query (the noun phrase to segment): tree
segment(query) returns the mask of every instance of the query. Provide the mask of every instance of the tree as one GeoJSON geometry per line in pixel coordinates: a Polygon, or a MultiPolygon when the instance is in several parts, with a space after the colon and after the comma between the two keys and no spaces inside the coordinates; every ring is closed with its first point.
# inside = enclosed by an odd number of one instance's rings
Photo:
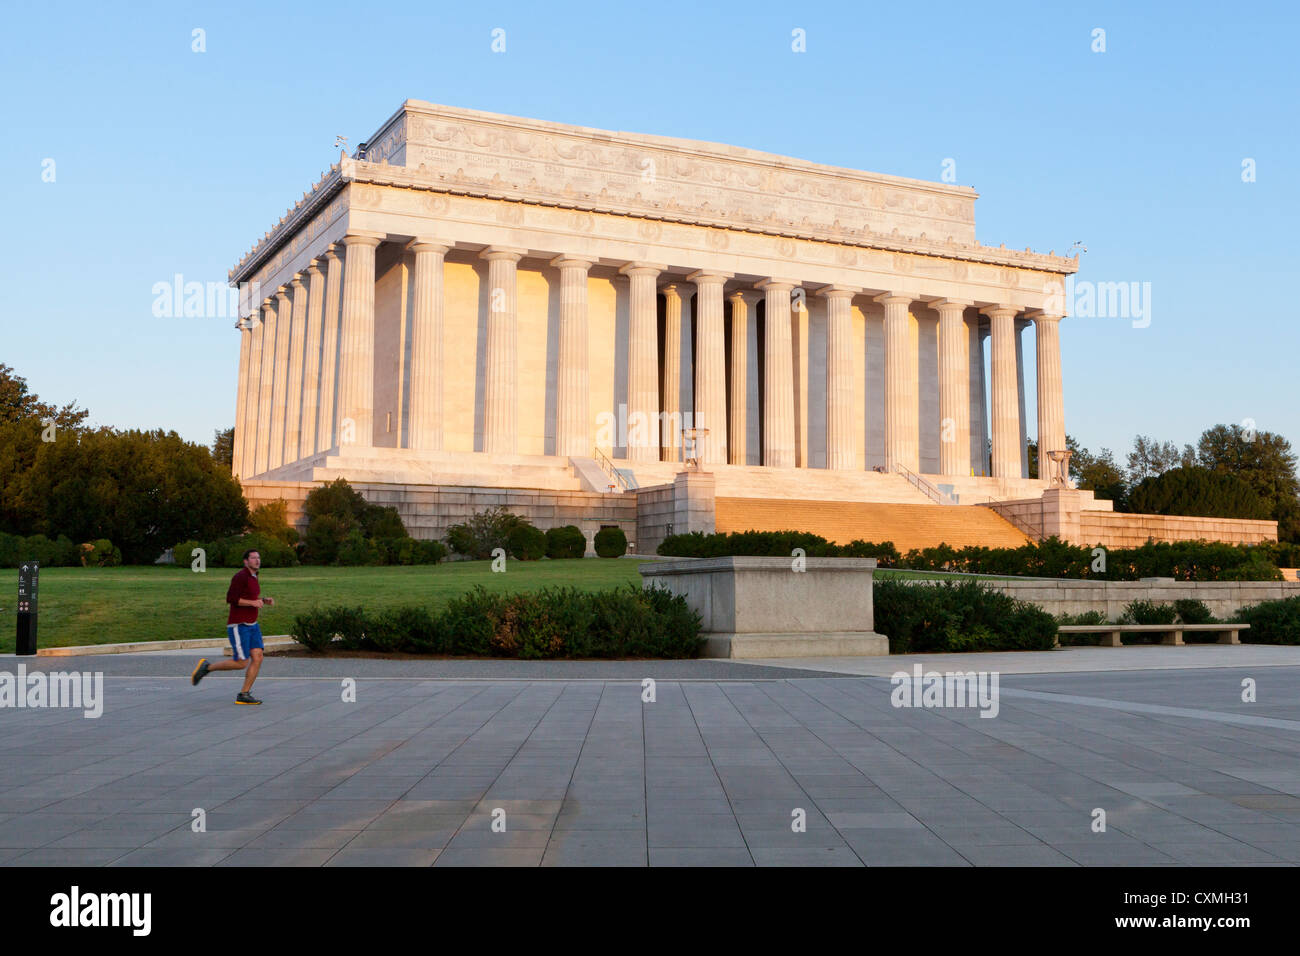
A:
{"type": "Polygon", "coordinates": [[[1201,465],[1216,471],[1233,474],[1245,481],[1268,504],[1270,517],[1279,522],[1279,538],[1287,541],[1300,539],[1300,479],[1296,475],[1297,457],[1286,439],[1274,433],[1244,428],[1238,424],[1226,425],[1220,424],[1207,429],[1201,436],[1197,445],[1201,465]]]}
{"type": "Polygon", "coordinates": [[[0,423],[14,423],[30,418],[42,422],[52,420],[57,428],[80,429],[90,413],[86,410],[76,408],[75,401],[59,408],[40,401],[37,395],[30,392],[25,379],[16,375],[11,367],[0,362],[0,423]]]}
{"type": "Polygon", "coordinates": [[[1129,493],[1129,507],[1137,513],[1150,514],[1259,519],[1268,517],[1269,507],[1245,481],[1232,474],[1199,467],[1174,467],[1161,474],[1144,479],[1129,493]]]}
{"type": "Polygon", "coordinates": [[[227,468],[233,468],[234,428],[232,427],[225,430],[215,430],[214,439],[211,449],[212,458],[219,464],[227,468]]]}
{"type": "Polygon", "coordinates": [[[1110,450],[1102,447],[1100,454],[1094,455],[1087,449],[1081,447],[1071,438],[1067,437],[1067,449],[1073,453],[1070,462],[1070,471],[1079,489],[1092,490],[1096,498],[1112,501],[1116,510],[1122,511],[1127,510],[1128,484],[1124,473],[1116,463],[1110,450]]]}
{"type": "MultiPolygon", "coordinates": [[[[1134,441],[1134,448],[1127,456],[1128,482],[1134,486],[1147,478],[1157,476],[1184,463],[1184,456],[1173,443],[1168,441],[1161,443],[1142,435],[1136,435],[1134,441]]],[[[1189,452],[1191,446],[1186,446],[1189,452]]]]}

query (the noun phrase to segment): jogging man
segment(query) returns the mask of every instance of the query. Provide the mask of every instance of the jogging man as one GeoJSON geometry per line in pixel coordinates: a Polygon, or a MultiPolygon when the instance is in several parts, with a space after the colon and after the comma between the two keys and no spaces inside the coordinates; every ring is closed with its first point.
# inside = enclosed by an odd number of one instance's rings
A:
{"type": "Polygon", "coordinates": [[[233,653],[233,659],[210,664],[206,658],[200,660],[192,674],[192,684],[197,685],[209,671],[228,670],[244,670],[246,674],[243,687],[236,697],[236,704],[258,705],[263,702],[250,694],[251,688],[258,674],[263,657],[263,639],[257,619],[259,607],[275,605],[273,598],[261,596],[258,575],[261,554],[256,550],[247,550],[243,556],[243,568],[233,576],[226,598],[230,608],[227,624],[227,630],[233,653]]]}

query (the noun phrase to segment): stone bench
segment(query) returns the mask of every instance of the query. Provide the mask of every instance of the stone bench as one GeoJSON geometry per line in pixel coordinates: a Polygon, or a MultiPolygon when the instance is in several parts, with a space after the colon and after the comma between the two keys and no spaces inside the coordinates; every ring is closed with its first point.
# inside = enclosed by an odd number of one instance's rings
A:
{"type": "Polygon", "coordinates": [[[1144,633],[1163,634],[1162,645],[1184,646],[1183,633],[1219,633],[1219,644],[1240,644],[1239,631],[1250,628],[1248,624],[1240,623],[1196,624],[1158,624],[1148,625],[1107,623],[1095,625],[1058,625],[1058,634],[1085,634],[1098,633],[1104,635],[1101,646],[1121,647],[1121,633],[1144,633]]]}

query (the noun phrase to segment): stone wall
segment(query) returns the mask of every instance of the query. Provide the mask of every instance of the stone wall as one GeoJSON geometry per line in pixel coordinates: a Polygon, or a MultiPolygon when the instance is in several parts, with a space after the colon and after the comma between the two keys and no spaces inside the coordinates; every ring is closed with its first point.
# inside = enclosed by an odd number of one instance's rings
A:
{"type": "Polygon", "coordinates": [[[711,535],[715,529],[715,483],[713,474],[701,472],[680,472],[671,483],[643,488],[636,492],[636,534],[639,554],[655,554],[658,546],[668,534],[677,534],[698,531],[711,535]]]}
{"type": "MultiPolygon", "coordinates": [[[[396,507],[410,535],[419,539],[442,539],[449,525],[464,521],[475,512],[500,505],[525,518],[542,530],[570,524],[578,526],[590,538],[604,525],[618,525],[628,537],[630,550],[635,550],[637,531],[637,499],[633,494],[607,494],[579,491],[551,491],[481,487],[367,483],[355,483],[351,486],[373,504],[396,507]]],[[[286,502],[289,521],[301,532],[305,530],[306,520],[302,507],[308,493],[321,484],[314,482],[277,482],[252,480],[243,483],[244,494],[251,508],[280,499],[286,502]]]]}
{"type": "Polygon", "coordinates": [[[1109,621],[1117,620],[1128,603],[1139,600],[1167,603],[1187,598],[1203,601],[1215,616],[1228,617],[1244,606],[1264,601],[1300,596],[1300,582],[1232,582],[1112,581],[1027,579],[1023,581],[986,581],[989,587],[1017,599],[1029,601],[1054,615],[1062,613],[1077,614],[1094,610],[1103,611],[1109,621]]]}
{"type": "Polygon", "coordinates": [[[1054,535],[1073,544],[1085,546],[1099,545],[1110,548],[1139,547],[1148,541],[1171,542],[1200,540],[1248,545],[1277,540],[1277,522],[1270,520],[1262,520],[1135,514],[1094,510],[1082,492],[1066,489],[1049,489],[1039,498],[1009,500],[985,504],[1036,541],[1054,535]]]}

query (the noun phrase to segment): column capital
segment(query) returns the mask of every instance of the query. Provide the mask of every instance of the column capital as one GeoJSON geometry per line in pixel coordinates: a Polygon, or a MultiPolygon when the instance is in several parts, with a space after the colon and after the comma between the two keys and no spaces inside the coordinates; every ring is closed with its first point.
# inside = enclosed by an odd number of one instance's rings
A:
{"type": "Polygon", "coordinates": [[[711,270],[700,269],[693,272],[686,276],[686,280],[698,284],[721,284],[734,277],[734,273],[728,273],[711,270]]]}
{"type": "Polygon", "coordinates": [[[288,285],[282,285],[277,289],[276,293],[273,294],[272,299],[276,301],[278,306],[280,299],[286,300],[289,298],[288,285]]]}
{"type": "Polygon", "coordinates": [[[764,298],[763,293],[755,289],[738,288],[727,295],[728,300],[739,300],[747,306],[753,306],[764,298]]]}
{"type": "Polygon", "coordinates": [[[995,318],[1008,317],[1014,318],[1021,310],[1017,307],[1003,304],[982,307],[980,311],[991,319],[995,318]]]}
{"type": "Polygon", "coordinates": [[[940,298],[927,303],[930,308],[936,311],[955,308],[961,310],[973,306],[973,301],[947,298],[940,298]]]}
{"type": "Polygon", "coordinates": [[[820,288],[816,290],[816,294],[827,298],[851,298],[863,291],[860,287],[837,284],[832,284],[820,288]]]}
{"type": "Polygon", "coordinates": [[[527,254],[527,249],[492,245],[487,247],[479,253],[479,257],[490,262],[495,260],[517,262],[527,254]]]}
{"type": "Polygon", "coordinates": [[[406,250],[415,253],[440,253],[444,254],[451,249],[454,244],[437,238],[424,236],[416,236],[406,246],[406,250]]]}
{"type": "Polygon", "coordinates": [[[623,275],[631,276],[636,275],[649,275],[655,278],[666,269],[666,265],[656,263],[652,263],[637,261],[632,261],[619,268],[618,272],[623,275]]]}
{"type": "Polygon", "coordinates": [[[321,260],[320,258],[312,258],[302,274],[310,276],[315,276],[321,274],[320,266],[321,260]]]}
{"type": "Polygon", "coordinates": [[[288,286],[296,291],[303,288],[302,274],[297,274],[289,281],[288,286]]]}
{"type": "Polygon", "coordinates": [[[680,297],[682,292],[681,283],[670,281],[660,286],[658,290],[666,296],[680,297]]]}
{"type": "Polygon", "coordinates": [[[1043,310],[1031,310],[1026,313],[1026,318],[1033,321],[1036,324],[1044,322],[1059,322],[1065,317],[1059,313],[1043,310]]]}
{"type": "Polygon", "coordinates": [[[594,260],[584,257],[561,254],[552,259],[548,264],[552,267],[557,269],[570,268],[582,268],[588,270],[595,264],[594,260]]]}
{"type": "Polygon", "coordinates": [[[889,305],[896,305],[900,304],[907,308],[913,303],[914,299],[909,295],[891,292],[889,292],[875,296],[872,301],[880,304],[889,305]]]}
{"type": "Polygon", "coordinates": [[[770,277],[760,280],[754,284],[754,288],[765,292],[770,289],[780,291],[789,291],[802,284],[796,280],[774,277],[770,277]]]}
{"type": "Polygon", "coordinates": [[[319,259],[323,260],[336,261],[339,259],[340,247],[340,243],[330,243],[322,253],[319,259]]]}
{"type": "Polygon", "coordinates": [[[343,238],[342,241],[346,247],[358,246],[374,248],[387,238],[387,234],[383,232],[357,229],[348,231],[343,238]]]}

